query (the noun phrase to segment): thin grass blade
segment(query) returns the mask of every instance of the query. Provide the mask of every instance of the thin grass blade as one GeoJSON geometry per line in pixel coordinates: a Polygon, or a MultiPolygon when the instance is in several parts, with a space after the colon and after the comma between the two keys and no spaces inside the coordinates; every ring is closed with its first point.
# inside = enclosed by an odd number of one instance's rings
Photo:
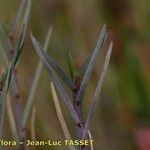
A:
{"type": "Polygon", "coordinates": [[[105,39],[106,31],[106,25],[104,25],[101,32],[99,37],[98,40],[96,47],[93,53],[89,62],[84,76],[82,81],[81,86],[78,93],[76,100],[77,103],[81,103],[83,101],[83,97],[84,97],[87,86],[93,70],[96,62],[96,57],[97,59],[98,54],[102,47],[104,39],[105,39]]]}
{"type": "MultiPolygon", "coordinates": [[[[9,121],[12,134],[13,138],[17,141],[18,139],[17,128],[16,127],[15,120],[13,112],[11,103],[10,99],[10,95],[9,92],[7,98],[6,96],[6,101],[7,113],[9,121]]],[[[7,72],[5,73],[3,72],[0,78],[0,83],[1,81],[0,85],[0,89],[1,87],[2,89],[5,82],[7,74],[7,72]]],[[[7,66],[8,65],[8,61],[5,61],[5,64],[3,65],[7,66]]]]}
{"type": "Polygon", "coordinates": [[[75,79],[76,71],[75,63],[70,51],[68,51],[67,59],[68,63],[69,70],[72,81],[73,80],[75,79]]]}
{"type": "MultiPolygon", "coordinates": [[[[41,48],[41,52],[44,57],[44,58],[47,62],[55,71],[63,81],[67,84],[70,89],[73,89],[74,87],[72,80],[71,81],[70,76],[69,78],[66,74],[54,60],[45,52],[44,48],[42,48],[42,47],[38,42],[39,47],[41,48]]],[[[33,37],[32,39],[34,39],[33,37]]]]}
{"type": "Polygon", "coordinates": [[[8,70],[6,72],[6,78],[5,76],[3,83],[4,83],[4,87],[3,85],[1,92],[0,90],[0,139],[2,138],[3,124],[4,111],[5,105],[5,101],[8,90],[9,87],[12,74],[13,71],[16,64],[17,63],[20,56],[22,50],[24,33],[24,29],[23,27],[21,34],[20,34],[18,42],[15,53],[12,60],[9,65],[8,70]]]}
{"type": "Polygon", "coordinates": [[[10,66],[7,73],[7,75],[6,80],[2,82],[4,82],[4,84],[3,88],[0,92],[0,139],[2,139],[3,131],[3,126],[4,112],[4,106],[7,93],[10,82],[10,77],[11,73],[10,66]]]}
{"type": "Polygon", "coordinates": [[[60,81],[56,75],[49,62],[48,60],[47,62],[47,57],[44,57],[48,54],[44,53],[44,49],[42,47],[38,42],[33,36],[34,35],[31,35],[31,39],[36,51],[38,55],[45,65],[46,66],[48,70],[52,80],[54,84],[59,92],[59,93],[63,100],[67,108],[76,124],[76,125],[81,126],[79,119],[75,110],[72,103],[71,103],[70,99],[62,85],[60,81]]]}
{"type": "MultiPolygon", "coordinates": [[[[39,61],[35,74],[32,84],[31,88],[30,89],[29,95],[28,96],[27,101],[23,115],[23,120],[22,118],[23,129],[26,125],[27,121],[29,117],[29,115],[30,113],[35,99],[34,99],[36,91],[38,84],[41,74],[43,65],[41,61],[39,59],[39,61]]],[[[48,32],[48,33],[45,40],[44,49],[47,50],[48,48],[48,46],[49,44],[52,31],[52,26],[50,26],[48,32]]]]}
{"type": "Polygon", "coordinates": [[[25,31],[25,25],[23,25],[22,30],[19,37],[16,47],[15,53],[12,60],[11,65],[12,68],[14,68],[19,58],[22,51],[23,45],[24,45],[25,31]]]}
{"type": "MultiPolygon", "coordinates": [[[[22,48],[24,44],[25,34],[26,34],[28,22],[30,14],[32,2],[32,0],[26,0],[25,6],[24,7],[23,22],[23,30],[21,35],[17,43],[16,50],[17,52],[17,50],[22,48]]],[[[15,102],[17,105],[15,107],[15,114],[17,119],[16,120],[20,137],[21,138],[25,138],[23,137],[24,135],[24,131],[22,129],[22,106],[20,98],[18,99],[19,98],[15,98],[15,102]]],[[[18,84],[18,80],[15,73],[14,75],[13,73],[13,80],[12,80],[13,82],[12,83],[13,87],[14,91],[13,89],[13,93],[14,97],[16,95],[20,95],[19,90],[18,84]]],[[[21,53],[16,53],[19,55],[17,56],[16,56],[17,58],[20,54],[21,53]]],[[[14,63],[16,63],[15,61],[14,63]]]]}
{"type": "Polygon", "coordinates": [[[91,103],[90,108],[86,122],[85,127],[84,129],[82,138],[84,139],[86,135],[88,130],[90,130],[92,122],[92,121],[96,107],[97,103],[98,102],[101,91],[101,90],[103,83],[103,82],[106,72],[107,71],[110,60],[112,50],[113,46],[113,42],[111,41],[106,55],[104,63],[102,72],[99,79],[98,83],[96,87],[96,90],[95,90],[93,98],[91,103]]]}
{"type": "MultiPolygon", "coordinates": [[[[78,72],[78,76],[81,78],[85,77],[84,76],[90,61],[92,56],[94,52],[94,49],[87,58],[81,68],[78,72]]],[[[106,38],[107,40],[107,36],[108,36],[106,32],[101,48],[102,47],[105,41],[106,38]]]]}

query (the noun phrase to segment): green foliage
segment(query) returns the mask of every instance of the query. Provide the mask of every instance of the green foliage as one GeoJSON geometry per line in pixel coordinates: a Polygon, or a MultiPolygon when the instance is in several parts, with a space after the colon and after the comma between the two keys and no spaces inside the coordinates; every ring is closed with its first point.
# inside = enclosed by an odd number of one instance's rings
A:
{"type": "Polygon", "coordinates": [[[47,68],[52,79],[54,83],[54,84],[59,92],[59,93],[65,104],[72,117],[76,124],[77,125],[81,124],[80,123],[78,116],[76,113],[76,112],[72,104],[68,95],[65,90],[60,81],[57,77],[53,69],[54,67],[56,71],[59,72],[60,77],[62,76],[62,77],[66,83],[69,80],[65,80],[68,78],[64,73],[65,77],[63,76],[62,75],[62,71],[56,64],[46,53],[44,49],[33,36],[34,35],[31,35],[31,39],[37,53],[40,58],[43,62],[47,68]]]}
{"type": "Polygon", "coordinates": [[[2,74],[1,80],[2,79],[1,81],[2,85],[0,93],[0,138],[2,138],[3,125],[4,109],[5,105],[5,101],[8,90],[9,87],[12,74],[13,71],[19,58],[20,58],[20,56],[22,49],[24,41],[24,39],[25,31],[23,26],[22,32],[20,34],[16,48],[16,50],[12,60],[10,63],[6,72],[3,76],[2,74]]]}
{"type": "MultiPolygon", "coordinates": [[[[150,124],[150,112],[149,75],[149,40],[148,36],[149,22],[145,22],[148,20],[148,5],[145,5],[148,0],[132,2],[132,5],[126,1],[117,2],[110,5],[108,1],[98,1],[99,5],[94,1],[87,2],[86,5],[78,1],[67,2],[65,1],[58,2],[42,1],[34,1],[32,16],[29,30],[36,33],[39,38],[42,38],[42,33],[47,27],[49,23],[54,22],[55,26],[54,36],[51,43],[50,52],[60,59],[57,61],[50,55],[46,51],[48,46],[50,34],[48,32],[47,41],[43,46],[32,36],[32,42],[41,60],[38,61],[34,75],[32,74],[35,66],[34,59],[34,55],[32,52],[31,42],[27,38],[26,48],[20,70],[17,72],[17,64],[21,54],[24,43],[25,34],[27,30],[27,26],[31,10],[32,0],[21,0],[14,17],[13,21],[9,21],[12,19],[15,6],[19,0],[10,1],[0,0],[0,17],[4,18],[5,22],[0,23],[0,72],[0,109],[0,137],[2,137],[2,130],[6,130],[3,121],[5,108],[7,115],[6,122],[9,122],[10,129],[12,132],[6,131],[6,135],[13,136],[13,138],[22,141],[31,136],[32,132],[30,128],[30,118],[33,117],[35,124],[33,122],[32,127],[36,130],[43,125],[41,131],[36,132],[35,137],[48,135],[48,137],[52,138],[54,127],[57,131],[54,121],[49,127],[49,121],[56,119],[55,113],[53,108],[45,107],[47,103],[46,99],[51,99],[47,85],[49,85],[49,80],[45,78],[45,74],[41,77],[43,61],[47,68],[54,85],[52,93],[56,90],[55,94],[60,94],[56,102],[57,107],[56,113],[61,110],[58,99],[62,100],[72,118],[77,129],[74,131],[71,123],[66,119],[68,114],[64,113],[62,107],[62,113],[58,117],[63,126],[65,133],[69,134],[73,138],[75,131],[79,140],[78,131],[83,138],[88,138],[92,139],[91,133],[96,142],[91,149],[117,149],[133,149],[130,144],[134,141],[134,134],[138,128],[145,127],[149,128],[150,124]],[[97,59],[102,47],[107,36],[106,25],[104,25],[98,39],[97,45],[87,56],[88,51],[92,46],[95,41],[96,34],[98,29],[97,24],[105,20],[108,24],[108,39],[105,44],[113,39],[114,43],[113,63],[106,79],[105,86],[103,91],[101,104],[96,115],[96,107],[99,101],[102,85],[110,57],[110,52],[112,48],[112,42],[105,57],[104,65],[102,68],[102,73],[98,76],[99,68],[99,63],[95,66],[97,59]],[[61,53],[68,48],[72,51],[67,53],[67,62],[69,74],[64,71],[65,69],[58,65],[60,61],[63,67],[64,61],[60,60],[61,53]],[[44,117],[40,118],[41,113],[50,115],[50,120],[44,117]],[[94,130],[90,132],[94,115],[97,117],[94,121],[94,130]],[[32,107],[38,110],[31,115],[32,107]],[[64,122],[68,125],[68,131],[65,131],[64,122]],[[118,9],[121,4],[128,9],[118,9]],[[9,106],[12,107],[11,115],[8,114],[9,106]],[[87,57],[84,63],[80,64],[82,58],[87,57]],[[20,32],[20,25],[24,24],[23,30],[20,32]],[[13,133],[12,126],[17,129],[13,133]],[[78,57],[74,60],[73,54],[78,57]],[[9,87],[12,87],[12,91],[9,92],[9,87]],[[21,35],[17,41],[18,33],[21,35]],[[64,114],[65,121],[61,118],[64,114]],[[14,124],[10,121],[13,117],[14,124]],[[101,131],[100,137],[97,131],[101,131]],[[5,100],[7,95],[9,101],[5,100]],[[81,67],[77,68],[76,63],[81,67]],[[92,81],[89,85],[90,78],[92,81]],[[43,130],[47,131],[44,134],[43,130]],[[29,62],[31,64],[28,68],[29,62]],[[94,75],[92,79],[92,72],[94,75]],[[97,142],[98,138],[100,142],[97,142]],[[33,81],[31,82],[33,76],[33,81]]],[[[60,136],[60,130],[53,133],[57,136],[60,136]]],[[[21,147],[20,149],[26,149],[21,147]]]]}
{"type": "MultiPolygon", "coordinates": [[[[92,121],[94,114],[96,106],[96,104],[99,98],[104,78],[105,75],[109,64],[111,53],[113,45],[113,42],[110,42],[110,45],[107,52],[104,64],[102,73],[101,74],[93,97],[89,111],[88,117],[86,122],[84,125],[81,119],[83,117],[82,108],[82,103],[88,83],[92,73],[94,66],[96,62],[96,58],[99,52],[99,51],[102,47],[103,42],[105,38],[106,32],[106,25],[104,25],[101,32],[95,49],[91,56],[89,56],[89,57],[83,66],[84,66],[85,74],[81,83],[81,88],[80,86],[79,92],[74,90],[73,88],[72,93],[72,94],[76,93],[77,94],[77,98],[75,98],[76,102],[75,101],[74,107],[68,95],[60,81],[57,77],[57,75],[66,83],[68,82],[67,78],[69,78],[56,63],[45,51],[43,47],[40,44],[35,38],[32,34],[31,39],[35,49],[39,57],[43,62],[48,70],[49,73],[51,78],[66,106],[76,125],[77,129],[77,131],[78,139],[82,138],[83,139],[87,137],[88,136],[88,132],[91,128],[92,121]],[[55,71],[57,74],[56,76],[55,71]]],[[[69,51],[68,56],[68,63],[71,76],[72,80],[70,80],[74,85],[73,85],[76,89],[75,85],[74,80],[76,71],[75,66],[75,64],[71,55],[69,51]]],[[[70,86],[69,84],[66,85],[70,86]]]]}
{"type": "MultiPolygon", "coordinates": [[[[27,123],[27,121],[29,117],[30,113],[34,103],[36,91],[40,77],[41,76],[42,68],[43,66],[41,61],[39,61],[36,72],[35,71],[35,76],[32,83],[31,88],[29,92],[28,99],[27,97],[27,102],[25,107],[23,116],[22,121],[22,125],[24,129],[27,123]]],[[[46,51],[48,48],[48,46],[49,44],[52,31],[52,27],[51,25],[48,31],[48,34],[47,34],[45,42],[45,46],[44,47],[46,51]]]]}
{"type": "Polygon", "coordinates": [[[68,61],[69,70],[71,78],[73,81],[75,78],[77,70],[76,72],[76,70],[75,63],[70,51],[68,51],[67,59],[68,61]]]}
{"type": "Polygon", "coordinates": [[[80,103],[82,100],[83,102],[83,100],[87,86],[89,82],[89,80],[91,76],[92,72],[96,62],[96,59],[100,50],[101,50],[105,37],[106,33],[106,25],[104,25],[98,39],[97,44],[93,52],[85,62],[81,70],[81,75],[83,74],[84,77],[83,78],[80,89],[79,90],[76,100],[76,101],[80,103]]]}

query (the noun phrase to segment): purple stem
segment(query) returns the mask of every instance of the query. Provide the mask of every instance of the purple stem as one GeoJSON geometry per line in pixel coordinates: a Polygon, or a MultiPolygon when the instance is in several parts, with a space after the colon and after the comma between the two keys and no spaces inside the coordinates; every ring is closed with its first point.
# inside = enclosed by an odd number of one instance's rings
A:
{"type": "MultiPolygon", "coordinates": [[[[80,122],[83,126],[82,127],[76,126],[76,129],[77,137],[80,141],[82,138],[84,127],[84,117],[82,105],[82,101],[81,103],[78,103],[76,100],[78,93],[78,92],[80,88],[81,82],[80,83],[80,78],[77,78],[77,76],[74,82],[75,87],[76,87],[73,91],[73,101],[75,110],[78,116],[80,122]]],[[[90,148],[88,147],[87,147],[84,146],[80,148],[83,150],[90,150],[90,148]]]]}
{"type": "MultiPolygon", "coordinates": [[[[12,74],[12,81],[11,79],[12,85],[11,83],[12,87],[12,93],[14,98],[13,99],[14,109],[16,121],[17,130],[18,132],[18,136],[20,141],[24,141],[25,137],[25,133],[22,129],[22,121],[21,123],[22,115],[22,105],[20,95],[19,85],[17,75],[17,69],[15,68],[12,74]]],[[[8,57],[9,61],[11,61],[14,53],[15,51],[13,44],[13,37],[11,34],[9,37],[9,46],[8,57]]],[[[26,149],[25,146],[26,145],[21,145],[19,148],[19,150],[24,150],[26,149]]]]}

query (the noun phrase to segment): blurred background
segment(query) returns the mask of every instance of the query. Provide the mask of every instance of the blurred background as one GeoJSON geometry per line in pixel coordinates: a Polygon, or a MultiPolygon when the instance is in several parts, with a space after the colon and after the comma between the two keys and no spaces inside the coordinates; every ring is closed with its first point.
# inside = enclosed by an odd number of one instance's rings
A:
{"type": "MultiPolygon", "coordinates": [[[[80,68],[92,49],[95,48],[98,36],[103,24],[107,23],[108,33],[108,40],[113,39],[114,45],[110,65],[104,82],[102,91],[93,123],[92,130],[92,134],[94,141],[94,146],[96,150],[150,150],[150,65],[150,10],[149,8],[150,4],[149,0],[77,0],[33,0],[30,20],[24,49],[20,60],[18,72],[20,90],[22,102],[25,104],[34,75],[37,66],[38,58],[32,45],[30,39],[30,31],[43,45],[49,26],[53,24],[53,30],[48,50],[48,52],[63,68],[67,72],[69,72],[67,67],[66,56],[68,50],[70,50],[75,60],[77,68],[80,68]]],[[[63,135],[56,113],[50,89],[50,79],[47,71],[44,66],[36,95],[36,122],[35,127],[37,139],[64,139],[63,135]]],[[[97,63],[92,78],[88,87],[84,103],[84,112],[86,117],[90,103],[99,75],[101,71],[104,59],[108,46],[108,42],[106,42],[98,58],[97,63]]],[[[20,0],[0,0],[0,22],[4,23],[9,27],[14,17],[20,0]]],[[[75,130],[73,123],[62,102],[61,104],[67,124],[73,138],[75,138],[75,130]]],[[[6,139],[11,139],[12,136],[10,130],[7,118],[6,117],[5,123],[7,130],[5,134],[6,139]]],[[[28,138],[30,138],[30,122],[29,120],[27,129],[28,133],[28,138]]],[[[59,150],[60,148],[55,147],[50,149],[59,150]]],[[[18,33],[21,28],[21,23],[18,27],[18,33]]],[[[48,148],[41,147],[38,149],[48,149],[48,148]]],[[[66,149],[62,147],[61,149],[66,149]]]]}

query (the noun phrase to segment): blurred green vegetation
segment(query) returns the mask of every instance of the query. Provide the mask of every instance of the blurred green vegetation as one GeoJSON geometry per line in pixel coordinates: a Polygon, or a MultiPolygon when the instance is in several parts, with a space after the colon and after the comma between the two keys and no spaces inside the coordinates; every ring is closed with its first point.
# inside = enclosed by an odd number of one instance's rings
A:
{"type": "MultiPolygon", "coordinates": [[[[25,102],[33,79],[38,59],[30,40],[29,33],[32,32],[43,45],[48,26],[53,24],[53,32],[48,50],[50,55],[68,72],[67,63],[67,52],[69,49],[74,57],[76,65],[80,67],[89,53],[95,46],[99,32],[99,31],[105,22],[108,26],[108,40],[113,39],[114,45],[111,61],[104,84],[97,111],[94,118],[92,135],[95,141],[94,146],[96,150],[129,150],[138,149],[138,143],[135,142],[135,134],[142,128],[147,127],[150,129],[150,59],[150,45],[149,41],[150,37],[150,20],[149,22],[150,14],[150,0],[135,0],[77,0],[73,1],[69,0],[33,0],[30,20],[25,45],[20,63],[18,73],[22,100],[25,102]]],[[[55,111],[50,89],[50,81],[46,69],[44,68],[39,84],[37,93],[36,94],[36,135],[37,139],[47,138],[54,139],[64,139],[55,111]]],[[[19,0],[0,0],[0,21],[7,26],[8,28],[12,21],[19,3],[19,0]]],[[[94,73],[87,91],[84,108],[85,113],[87,113],[92,95],[100,72],[102,68],[103,58],[106,52],[107,45],[107,41],[105,47],[101,53],[97,62],[94,73]]],[[[61,104],[68,125],[72,135],[75,136],[73,125],[71,119],[66,110],[63,104],[61,104]]],[[[11,135],[9,131],[9,125],[6,125],[8,121],[6,117],[5,123],[8,130],[5,134],[6,139],[10,139],[11,135]]],[[[30,137],[30,121],[28,127],[28,137],[30,137]]],[[[18,26],[18,31],[20,31],[20,26],[18,26]]],[[[46,148],[39,147],[41,150],[46,148]]]]}

